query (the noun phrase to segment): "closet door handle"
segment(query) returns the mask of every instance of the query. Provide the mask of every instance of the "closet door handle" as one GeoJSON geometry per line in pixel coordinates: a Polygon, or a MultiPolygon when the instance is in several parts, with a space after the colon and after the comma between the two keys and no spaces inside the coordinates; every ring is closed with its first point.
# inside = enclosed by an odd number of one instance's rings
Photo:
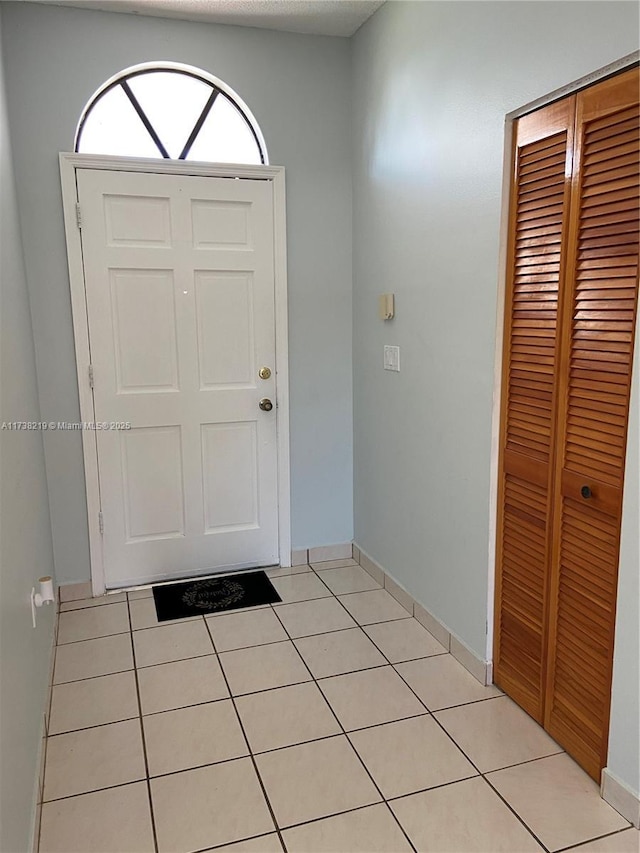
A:
{"type": "Polygon", "coordinates": [[[590,487],[587,485],[583,485],[581,489],[581,495],[584,499],[588,499],[592,496],[592,492],[590,487]]]}

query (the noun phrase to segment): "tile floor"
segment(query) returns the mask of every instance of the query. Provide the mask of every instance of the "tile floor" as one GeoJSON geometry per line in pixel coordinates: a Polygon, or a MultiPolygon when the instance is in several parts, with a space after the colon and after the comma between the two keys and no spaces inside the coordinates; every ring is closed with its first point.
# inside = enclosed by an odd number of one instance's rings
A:
{"type": "Polygon", "coordinates": [[[39,845],[40,853],[182,853],[210,850],[244,853],[472,853],[528,853],[571,849],[583,853],[630,853],[640,848],[640,834],[600,798],[595,784],[529,717],[495,687],[482,687],[423,627],[351,559],[270,572],[283,604],[158,625],[150,589],[61,605],[43,781],[39,845]]]}

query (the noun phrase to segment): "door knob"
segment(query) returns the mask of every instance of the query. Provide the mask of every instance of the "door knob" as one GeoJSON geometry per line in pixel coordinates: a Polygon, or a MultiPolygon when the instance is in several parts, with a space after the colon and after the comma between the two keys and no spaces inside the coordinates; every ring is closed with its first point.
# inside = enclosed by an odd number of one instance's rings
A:
{"type": "Polygon", "coordinates": [[[592,496],[592,492],[589,486],[585,485],[581,487],[581,494],[584,499],[588,499],[592,496]]]}
{"type": "Polygon", "coordinates": [[[263,411],[271,411],[273,407],[272,401],[267,398],[262,398],[259,403],[259,408],[263,411]]]}

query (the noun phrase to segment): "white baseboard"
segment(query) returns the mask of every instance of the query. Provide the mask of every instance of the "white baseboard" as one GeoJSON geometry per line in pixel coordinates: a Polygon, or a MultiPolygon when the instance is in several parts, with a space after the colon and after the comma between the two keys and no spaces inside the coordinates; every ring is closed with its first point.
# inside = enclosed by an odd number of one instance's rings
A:
{"type": "Polygon", "coordinates": [[[608,768],[604,768],[602,772],[601,785],[601,797],[608,803],[626,819],[632,823],[635,827],[640,829],[640,796],[614,775],[608,768]]]}
{"type": "Polygon", "coordinates": [[[77,583],[63,584],[58,586],[59,594],[59,601],[62,603],[90,598],[93,596],[91,581],[77,583]]]}
{"type": "Polygon", "coordinates": [[[354,543],[353,550],[354,559],[409,612],[434,636],[482,685],[492,684],[492,663],[481,659],[470,649],[422,604],[413,598],[409,592],[379,564],[358,546],[354,543]]]}
{"type": "Polygon", "coordinates": [[[352,557],[352,543],[342,543],[338,544],[308,548],[308,563],[330,561],[335,560],[348,559],[352,557]]]}

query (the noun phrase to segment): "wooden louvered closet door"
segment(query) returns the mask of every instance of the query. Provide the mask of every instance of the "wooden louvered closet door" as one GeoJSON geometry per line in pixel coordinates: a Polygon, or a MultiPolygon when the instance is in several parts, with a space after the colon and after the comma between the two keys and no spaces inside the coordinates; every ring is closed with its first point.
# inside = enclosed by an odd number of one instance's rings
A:
{"type": "Polygon", "coordinates": [[[498,527],[499,531],[494,678],[532,717],[542,723],[544,707],[544,661],[546,638],[548,569],[551,551],[551,502],[553,479],[553,454],[557,403],[556,380],[559,345],[558,301],[566,251],[566,221],[569,207],[575,98],[568,99],[518,120],[514,136],[514,169],[511,195],[507,293],[505,316],[500,486],[498,527]]]}
{"type": "Polygon", "coordinates": [[[549,651],[545,728],[599,781],[601,768],[606,764],[623,485],[634,334],[638,294],[639,224],[639,77],[637,69],[580,92],[577,99],[576,152],[572,192],[566,291],[568,321],[563,331],[559,394],[558,462],[556,466],[554,544],[551,569],[549,651]]]}
{"type": "Polygon", "coordinates": [[[505,323],[499,493],[494,674],[496,682],[539,722],[597,780],[606,761],[623,480],[635,320],[638,295],[638,70],[634,68],[516,122],[505,323]]]}

